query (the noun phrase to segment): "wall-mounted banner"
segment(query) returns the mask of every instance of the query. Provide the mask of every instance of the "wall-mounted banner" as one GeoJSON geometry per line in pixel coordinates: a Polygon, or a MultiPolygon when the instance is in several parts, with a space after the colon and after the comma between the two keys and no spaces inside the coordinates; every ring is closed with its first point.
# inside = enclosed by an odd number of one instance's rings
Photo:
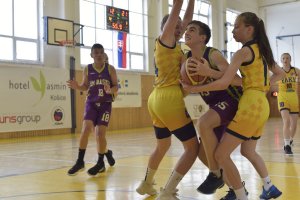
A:
{"type": "Polygon", "coordinates": [[[66,86],[66,82],[69,78],[69,71],[62,69],[36,68],[20,67],[0,67],[0,132],[8,132],[34,130],[65,128],[71,128],[71,122],[70,89],[66,86]]]}
{"type": "Polygon", "coordinates": [[[203,115],[207,110],[208,112],[209,107],[203,100],[201,96],[198,94],[191,94],[187,96],[184,99],[187,110],[193,120],[197,119],[203,115]]]}
{"type": "Polygon", "coordinates": [[[131,107],[141,107],[142,103],[141,90],[141,76],[137,74],[118,74],[118,85],[119,89],[118,90],[118,94],[115,100],[112,104],[114,108],[131,107]]]}

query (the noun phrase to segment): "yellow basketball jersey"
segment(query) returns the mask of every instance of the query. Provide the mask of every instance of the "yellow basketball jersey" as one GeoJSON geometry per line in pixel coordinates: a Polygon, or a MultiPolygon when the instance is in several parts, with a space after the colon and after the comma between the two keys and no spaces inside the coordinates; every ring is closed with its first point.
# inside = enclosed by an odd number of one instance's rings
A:
{"type": "Polygon", "coordinates": [[[284,92],[296,92],[297,90],[298,74],[297,76],[296,69],[293,67],[291,67],[289,71],[285,71],[286,75],[287,76],[283,79],[277,82],[278,84],[278,89],[279,93],[284,92]]]}
{"type": "Polygon", "coordinates": [[[243,46],[248,46],[252,51],[253,55],[253,59],[249,62],[242,63],[240,70],[242,76],[243,84],[242,83],[243,87],[244,90],[251,89],[262,91],[268,91],[270,87],[270,77],[267,64],[259,54],[258,44],[254,42],[256,41],[251,41],[247,43],[243,46]]]}
{"type": "Polygon", "coordinates": [[[154,87],[159,88],[168,86],[173,85],[179,85],[180,73],[181,60],[183,55],[183,53],[179,44],[177,44],[173,47],[168,47],[161,43],[160,39],[156,39],[156,41],[154,53],[155,75],[156,75],[155,80],[154,87]]]}

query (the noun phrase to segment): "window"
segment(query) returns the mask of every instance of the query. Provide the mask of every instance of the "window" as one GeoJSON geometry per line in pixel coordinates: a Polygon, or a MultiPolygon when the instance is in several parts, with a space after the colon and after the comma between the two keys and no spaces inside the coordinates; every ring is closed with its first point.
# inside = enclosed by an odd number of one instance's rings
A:
{"type": "Polygon", "coordinates": [[[90,56],[90,49],[94,43],[98,43],[102,44],[109,58],[109,63],[113,65],[117,69],[121,70],[142,71],[146,71],[148,60],[147,56],[148,46],[148,24],[147,1],[145,0],[132,1],[126,0],[80,0],[80,24],[84,25],[83,31],[82,33],[84,46],[81,49],[81,63],[83,66],[93,62],[90,56]],[[126,46],[126,61],[127,59],[126,68],[118,68],[118,31],[115,31],[106,29],[106,6],[113,6],[122,9],[129,10],[129,33],[127,33],[126,46]]]}
{"type": "MultiPolygon", "coordinates": [[[[202,0],[195,0],[194,12],[193,16],[193,20],[198,20],[210,26],[211,28],[210,20],[211,6],[209,3],[202,0]]],[[[188,4],[188,1],[183,1],[182,9],[180,13],[180,17],[183,18],[188,4]]],[[[173,0],[169,0],[169,14],[170,12],[173,4],[173,0]]],[[[211,38],[207,46],[211,46],[212,42],[212,40],[211,38]]],[[[180,42],[184,42],[183,36],[180,41],[180,42]]]]}
{"type": "Polygon", "coordinates": [[[227,59],[229,63],[234,53],[235,52],[239,49],[241,48],[241,44],[235,41],[235,40],[233,37],[232,31],[234,27],[234,23],[236,18],[238,15],[238,13],[228,10],[226,12],[226,17],[227,41],[227,49],[225,53],[225,55],[227,58],[227,59]]]}
{"type": "Polygon", "coordinates": [[[7,0],[3,1],[0,1],[0,25],[1,23],[0,32],[0,62],[29,63],[40,63],[41,61],[40,55],[39,30],[39,20],[40,18],[38,10],[39,6],[39,0],[7,0]]]}

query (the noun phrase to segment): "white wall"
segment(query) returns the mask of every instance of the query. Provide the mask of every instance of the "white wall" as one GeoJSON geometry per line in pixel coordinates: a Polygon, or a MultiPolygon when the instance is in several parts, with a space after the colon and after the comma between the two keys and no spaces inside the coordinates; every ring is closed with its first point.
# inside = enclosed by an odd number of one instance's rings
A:
{"type": "Polygon", "coordinates": [[[226,47],[225,41],[227,37],[226,34],[225,21],[226,23],[226,10],[228,9],[240,12],[250,11],[256,13],[258,13],[258,2],[255,0],[250,1],[240,0],[210,0],[212,7],[212,34],[213,46],[218,49],[223,51],[226,47]]]}
{"type": "Polygon", "coordinates": [[[300,11],[300,1],[296,1],[285,3],[282,1],[270,2],[268,1],[263,1],[260,10],[261,15],[264,16],[265,23],[266,29],[270,42],[273,52],[275,60],[280,64],[280,55],[285,52],[291,53],[292,58],[292,65],[300,67],[300,56],[296,56],[300,54],[300,36],[296,37],[286,37],[280,40],[276,40],[276,36],[293,35],[300,34],[299,22],[300,16],[299,9],[300,11]],[[271,3],[273,4],[267,4],[271,3]]]}
{"type": "MultiPolygon", "coordinates": [[[[76,47],[77,48],[67,48],[58,46],[50,45],[44,45],[43,52],[44,50],[44,66],[52,68],[69,68],[70,61],[69,63],[70,56],[76,57],[76,68],[80,70],[80,49],[76,47]]],[[[70,20],[79,23],[79,1],[75,0],[63,0],[65,1],[57,0],[44,0],[42,7],[43,11],[42,15],[45,16],[53,17],[70,20]]]]}

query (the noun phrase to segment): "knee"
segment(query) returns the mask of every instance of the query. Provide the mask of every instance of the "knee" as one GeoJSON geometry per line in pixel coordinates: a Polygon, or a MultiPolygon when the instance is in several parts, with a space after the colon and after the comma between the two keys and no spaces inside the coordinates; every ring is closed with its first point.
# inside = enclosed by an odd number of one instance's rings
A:
{"type": "Polygon", "coordinates": [[[171,141],[166,141],[168,142],[161,143],[157,143],[156,147],[156,151],[160,153],[165,153],[169,149],[171,145],[171,141]]]}
{"type": "Polygon", "coordinates": [[[202,118],[200,118],[197,122],[197,126],[200,132],[200,133],[210,128],[210,126],[207,121],[208,120],[206,120],[202,118]]]}
{"type": "Polygon", "coordinates": [[[88,137],[89,135],[93,130],[91,127],[84,127],[83,126],[81,135],[84,137],[88,137]]]}
{"type": "Polygon", "coordinates": [[[183,143],[184,147],[184,149],[185,153],[186,153],[194,157],[197,157],[199,153],[199,143],[197,138],[195,137],[193,138],[192,138],[189,140],[183,143]]]}
{"type": "Polygon", "coordinates": [[[223,166],[222,165],[224,161],[228,156],[222,152],[220,148],[217,148],[214,154],[215,159],[219,166],[223,166]]]}
{"type": "Polygon", "coordinates": [[[248,159],[248,160],[252,160],[256,155],[256,151],[254,150],[252,150],[241,148],[240,152],[242,156],[248,159]]]}
{"type": "Polygon", "coordinates": [[[288,127],[290,126],[290,120],[288,118],[284,118],[283,120],[283,124],[288,127]]]}

